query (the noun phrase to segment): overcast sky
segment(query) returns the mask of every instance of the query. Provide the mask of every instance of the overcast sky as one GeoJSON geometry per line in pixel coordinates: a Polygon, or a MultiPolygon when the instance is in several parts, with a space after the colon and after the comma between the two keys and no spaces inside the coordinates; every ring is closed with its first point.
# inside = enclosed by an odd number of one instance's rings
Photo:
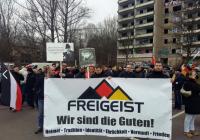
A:
{"type": "MultiPolygon", "coordinates": [[[[118,0],[84,0],[85,5],[89,7],[92,10],[91,17],[89,20],[86,20],[90,23],[92,23],[96,24],[102,21],[106,18],[110,16],[111,17],[115,16],[116,15],[117,17],[118,4],[118,0]]],[[[22,3],[27,0],[18,0],[18,2],[22,3]]]]}
{"type": "Polygon", "coordinates": [[[110,16],[111,17],[115,16],[116,15],[117,15],[118,4],[118,0],[85,0],[86,2],[86,3],[90,9],[92,9],[91,17],[88,21],[88,22],[93,23],[98,23],[102,21],[106,18],[110,16]]]}

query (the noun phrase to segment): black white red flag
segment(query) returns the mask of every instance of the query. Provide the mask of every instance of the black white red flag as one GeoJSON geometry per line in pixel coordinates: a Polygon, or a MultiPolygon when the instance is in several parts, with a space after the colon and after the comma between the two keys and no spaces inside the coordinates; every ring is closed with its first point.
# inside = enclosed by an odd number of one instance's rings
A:
{"type": "Polygon", "coordinates": [[[20,87],[17,83],[10,71],[7,68],[3,63],[0,63],[0,80],[1,86],[0,101],[2,105],[8,106],[16,110],[16,111],[20,111],[22,106],[22,93],[20,87]]]}

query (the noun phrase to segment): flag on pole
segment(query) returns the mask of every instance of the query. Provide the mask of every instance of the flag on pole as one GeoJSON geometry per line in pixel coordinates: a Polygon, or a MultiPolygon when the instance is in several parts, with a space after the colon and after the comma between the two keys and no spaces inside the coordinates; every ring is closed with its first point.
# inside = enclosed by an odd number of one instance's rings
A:
{"type": "Polygon", "coordinates": [[[90,78],[89,65],[86,69],[85,78],[88,79],[90,78]]]}
{"type": "Polygon", "coordinates": [[[22,106],[22,94],[21,89],[17,82],[14,78],[10,71],[7,68],[3,63],[0,63],[0,67],[1,79],[1,92],[0,101],[2,105],[8,106],[16,110],[16,111],[20,111],[22,106]]]}
{"type": "Polygon", "coordinates": [[[152,56],[152,64],[155,65],[156,64],[156,60],[155,56],[152,56]]]}
{"type": "Polygon", "coordinates": [[[188,65],[192,65],[193,62],[200,53],[200,51],[198,51],[190,61],[189,59],[188,65]]]}

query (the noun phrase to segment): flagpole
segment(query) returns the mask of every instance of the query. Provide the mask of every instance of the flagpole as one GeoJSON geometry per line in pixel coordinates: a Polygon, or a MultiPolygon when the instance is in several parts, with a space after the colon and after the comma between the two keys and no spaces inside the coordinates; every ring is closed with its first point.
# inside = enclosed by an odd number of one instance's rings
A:
{"type": "Polygon", "coordinates": [[[195,56],[194,56],[192,60],[194,60],[200,53],[200,52],[199,50],[195,56]]]}

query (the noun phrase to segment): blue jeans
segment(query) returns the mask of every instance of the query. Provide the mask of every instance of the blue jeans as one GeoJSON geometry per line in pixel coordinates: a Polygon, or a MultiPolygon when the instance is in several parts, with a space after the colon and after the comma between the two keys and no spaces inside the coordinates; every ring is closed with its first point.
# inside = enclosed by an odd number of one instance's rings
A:
{"type": "Polygon", "coordinates": [[[39,128],[43,128],[44,114],[44,100],[38,100],[38,124],[39,128]]]}

